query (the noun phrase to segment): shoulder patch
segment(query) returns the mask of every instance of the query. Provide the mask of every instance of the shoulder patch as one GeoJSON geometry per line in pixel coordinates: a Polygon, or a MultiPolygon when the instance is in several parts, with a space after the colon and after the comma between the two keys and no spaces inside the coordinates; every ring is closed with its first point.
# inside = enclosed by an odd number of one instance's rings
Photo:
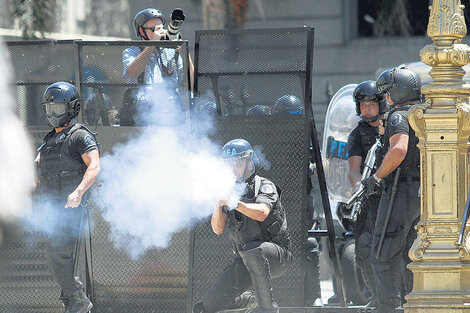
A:
{"type": "Polygon", "coordinates": [[[400,114],[395,114],[391,116],[390,122],[390,126],[394,127],[401,123],[403,119],[402,115],[400,114]]]}
{"type": "Polygon", "coordinates": [[[260,191],[263,193],[270,194],[274,193],[274,186],[271,184],[265,184],[260,187],[260,191]]]}
{"type": "Polygon", "coordinates": [[[88,147],[96,145],[96,142],[94,138],[89,134],[87,134],[83,139],[83,141],[86,147],[88,147]]]}

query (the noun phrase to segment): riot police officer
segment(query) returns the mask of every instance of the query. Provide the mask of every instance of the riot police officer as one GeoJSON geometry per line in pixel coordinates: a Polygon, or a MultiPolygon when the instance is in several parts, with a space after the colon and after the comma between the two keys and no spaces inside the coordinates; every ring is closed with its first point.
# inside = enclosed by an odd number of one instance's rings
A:
{"type": "Polygon", "coordinates": [[[288,94],[282,96],[278,99],[273,107],[272,106],[271,113],[273,115],[280,115],[284,114],[293,115],[302,115],[303,113],[303,106],[302,102],[297,96],[288,94]]]}
{"type": "Polygon", "coordinates": [[[48,219],[53,222],[48,232],[48,242],[46,252],[46,257],[48,268],[54,279],[61,289],[61,299],[64,303],[67,313],[89,312],[93,305],[82,290],[82,284],[74,274],[74,270],[76,259],[75,248],[81,233],[81,228],[84,211],[83,205],[87,197],[86,191],[90,188],[96,179],[100,170],[98,146],[94,133],[75,121],[80,109],[80,101],[74,86],[66,82],[58,82],[51,85],[45,90],[42,101],[42,107],[50,124],[54,128],[45,137],[35,161],[39,169],[39,180],[37,188],[41,204],[47,207],[48,219]]]}
{"type": "Polygon", "coordinates": [[[273,298],[271,279],[282,276],[287,270],[292,261],[292,256],[290,252],[290,236],[287,227],[286,216],[280,200],[280,189],[268,179],[255,175],[255,171],[258,159],[251,146],[245,139],[234,139],[225,144],[222,150],[224,160],[230,164],[239,183],[246,184],[246,192],[235,208],[229,208],[227,201],[220,201],[219,207],[215,208],[211,220],[212,230],[218,235],[222,234],[227,225],[228,234],[236,257],[231,264],[220,275],[218,279],[207,293],[202,301],[196,303],[193,308],[193,312],[198,313],[206,312],[211,313],[225,309],[246,308],[249,313],[255,308],[257,303],[259,313],[279,312],[279,308],[273,298]],[[248,291],[252,287],[255,293],[248,291]]]}
{"type": "MultiPolygon", "coordinates": [[[[350,134],[348,140],[348,157],[349,171],[348,178],[352,186],[359,186],[362,178],[362,172],[364,168],[364,162],[369,151],[376,141],[379,136],[379,127],[380,119],[384,114],[386,110],[386,100],[378,93],[375,81],[365,81],[357,85],[353,93],[353,98],[356,104],[356,114],[362,117],[358,125],[350,134]]],[[[356,262],[361,271],[366,285],[372,296],[368,306],[376,306],[376,300],[375,293],[376,287],[376,281],[370,263],[370,254],[372,239],[372,232],[374,227],[380,195],[375,194],[361,202],[361,212],[358,216],[354,226],[356,262]]]]}
{"type": "Polygon", "coordinates": [[[385,96],[391,107],[386,124],[384,139],[384,158],[376,173],[362,182],[367,188],[367,194],[378,193],[383,183],[384,187],[379,205],[373,238],[371,262],[377,279],[377,294],[379,303],[374,312],[386,313],[394,311],[396,307],[400,306],[405,293],[411,290],[412,277],[409,272],[405,277],[408,251],[416,236],[415,226],[419,218],[420,210],[420,198],[419,194],[420,178],[418,140],[408,121],[408,111],[412,105],[419,103],[422,99],[420,78],[417,74],[404,68],[384,71],[377,80],[377,90],[385,96]],[[405,291],[401,290],[403,280],[405,284],[405,291]]]}

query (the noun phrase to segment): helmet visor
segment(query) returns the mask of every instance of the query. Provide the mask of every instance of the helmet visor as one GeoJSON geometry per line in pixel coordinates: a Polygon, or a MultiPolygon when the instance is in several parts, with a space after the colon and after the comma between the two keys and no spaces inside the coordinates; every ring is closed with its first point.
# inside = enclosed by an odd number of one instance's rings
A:
{"type": "Polygon", "coordinates": [[[65,102],[43,102],[42,105],[43,109],[47,116],[60,116],[67,112],[67,103],[65,102]]]}
{"type": "Polygon", "coordinates": [[[224,157],[224,160],[227,165],[231,167],[237,179],[238,180],[245,179],[252,175],[252,170],[250,164],[251,164],[250,160],[252,160],[252,153],[248,152],[245,152],[238,155],[228,157],[224,157]]]}

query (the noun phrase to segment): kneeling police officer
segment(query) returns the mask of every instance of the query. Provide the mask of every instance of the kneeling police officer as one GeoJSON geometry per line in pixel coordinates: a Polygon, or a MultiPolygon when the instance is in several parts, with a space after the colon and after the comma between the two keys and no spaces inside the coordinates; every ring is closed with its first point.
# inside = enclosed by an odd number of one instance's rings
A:
{"type": "Polygon", "coordinates": [[[43,95],[42,106],[49,122],[54,129],[48,133],[45,137],[35,161],[39,169],[39,181],[37,187],[37,192],[40,197],[40,203],[47,209],[48,221],[53,221],[51,227],[47,230],[48,240],[46,251],[46,259],[48,267],[55,281],[61,287],[61,298],[66,309],[65,313],[81,313],[88,312],[93,305],[82,290],[82,284],[78,277],[74,277],[74,271],[76,259],[75,247],[80,237],[84,209],[83,205],[87,197],[86,191],[90,188],[96,179],[100,170],[99,154],[97,142],[94,133],[75,121],[80,109],[80,102],[74,86],[66,82],[58,82],[49,86],[43,95]]]}
{"type": "Polygon", "coordinates": [[[251,146],[245,139],[234,139],[225,144],[222,150],[224,159],[231,165],[239,183],[246,183],[246,191],[236,208],[229,208],[227,201],[220,201],[219,207],[215,208],[211,220],[212,230],[218,235],[222,234],[228,223],[227,228],[234,252],[236,256],[232,263],[221,273],[218,279],[205,296],[203,300],[196,303],[193,308],[193,313],[211,313],[226,309],[246,308],[246,312],[252,312],[258,306],[258,313],[279,312],[279,308],[273,298],[271,282],[271,278],[281,277],[287,270],[293,260],[290,251],[290,236],[287,227],[286,215],[280,201],[280,189],[268,179],[255,175],[255,171],[258,159],[251,146]],[[248,290],[252,288],[254,292],[248,290]]]}

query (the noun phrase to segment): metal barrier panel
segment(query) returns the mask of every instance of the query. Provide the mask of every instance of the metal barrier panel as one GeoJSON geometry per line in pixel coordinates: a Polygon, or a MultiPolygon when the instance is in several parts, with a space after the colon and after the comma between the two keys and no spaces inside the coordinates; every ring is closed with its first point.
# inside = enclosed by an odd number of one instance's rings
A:
{"type": "MultiPolygon", "coordinates": [[[[292,252],[295,260],[289,271],[279,280],[274,279],[274,291],[276,299],[281,306],[302,306],[304,299],[304,252],[302,248],[306,239],[307,227],[306,214],[307,184],[309,157],[309,130],[308,123],[311,112],[311,63],[309,51],[313,51],[313,28],[295,28],[289,29],[240,30],[230,31],[197,31],[196,36],[196,89],[198,97],[198,103],[203,105],[206,101],[216,101],[219,115],[216,121],[216,134],[213,136],[221,145],[231,139],[244,138],[254,146],[260,146],[271,166],[269,170],[260,169],[259,174],[270,179],[282,189],[282,202],[287,214],[288,225],[292,238],[292,252]],[[277,100],[286,94],[297,97],[302,103],[301,111],[274,114],[277,100]],[[266,106],[273,115],[251,116],[249,112],[256,105],[266,106]]],[[[196,224],[192,238],[193,254],[191,269],[191,298],[193,303],[201,299],[210,286],[214,283],[219,273],[231,262],[233,255],[226,235],[219,237],[211,232],[210,222],[196,224]]]]}
{"type": "MultiPolygon", "coordinates": [[[[109,238],[110,230],[108,223],[102,217],[102,208],[93,205],[90,209],[92,223],[91,234],[91,245],[94,303],[96,312],[148,312],[175,313],[185,311],[186,307],[189,248],[189,231],[185,230],[175,234],[169,246],[164,249],[151,249],[137,259],[133,259],[124,250],[116,248],[109,238]]],[[[126,92],[143,88],[152,88],[151,84],[139,81],[128,76],[124,77],[123,56],[127,49],[138,49],[138,53],[148,46],[153,47],[156,51],[161,48],[177,51],[183,67],[180,69],[182,76],[180,83],[180,102],[184,109],[189,108],[188,84],[188,61],[187,42],[130,42],[77,42],[79,49],[81,74],[80,81],[81,93],[84,100],[82,119],[91,129],[97,131],[102,155],[109,154],[117,143],[124,142],[129,136],[138,134],[141,128],[134,126],[119,126],[125,117],[128,124],[132,116],[123,116],[128,112],[123,109],[126,104],[126,92]]],[[[99,192],[99,188],[95,188],[95,192],[99,192]]]]}
{"type": "MultiPolygon", "coordinates": [[[[23,123],[31,127],[34,144],[37,147],[46,133],[49,129],[41,107],[41,98],[45,88],[50,84],[59,80],[74,82],[76,70],[77,50],[73,41],[22,41],[20,42],[7,42],[7,54],[14,65],[13,69],[16,77],[16,83],[13,87],[16,91],[19,115],[23,123]]],[[[44,233],[26,226],[17,240],[5,244],[2,248],[0,258],[0,312],[63,312],[62,306],[58,299],[60,291],[47,270],[44,251],[46,242],[44,233]]]]}
{"type": "Polygon", "coordinates": [[[7,55],[11,60],[16,78],[16,91],[19,115],[24,124],[30,126],[48,126],[47,120],[41,109],[41,99],[44,91],[47,86],[57,81],[65,81],[74,83],[77,70],[77,48],[73,41],[41,41],[29,41],[7,42],[7,55]]]}
{"type": "MultiPolygon", "coordinates": [[[[41,144],[44,136],[50,129],[40,105],[43,92],[48,85],[57,81],[68,81],[75,84],[80,91],[82,106],[79,121],[98,133],[101,155],[109,154],[115,144],[123,142],[143,129],[137,125],[123,127],[119,119],[126,91],[130,89],[149,88],[151,84],[123,76],[123,50],[138,45],[142,50],[147,46],[177,51],[180,64],[181,79],[178,80],[179,96],[178,101],[185,110],[189,109],[188,80],[188,57],[187,42],[131,42],[34,41],[30,42],[8,42],[8,53],[12,61],[16,75],[17,98],[20,117],[32,134],[35,148],[41,144]]],[[[86,281],[85,249],[82,245],[79,267],[80,278],[93,292],[94,312],[184,312],[187,307],[189,248],[189,229],[175,234],[168,248],[150,250],[137,260],[132,259],[124,252],[114,247],[109,237],[109,226],[101,214],[101,208],[92,203],[89,209],[91,218],[90,225],[92,239],[88,241],[89,249],[91,244],[91,281],[86,281]]],[[[3,245],[0,256],[0,312],[63,312],[59,298],[60,291],[47,270],[44,252],[46,240],[42,233],[27,228],[16,241],[3,245]]],[[[93,192],[100,192],[97,186],[93,192]]]]}

